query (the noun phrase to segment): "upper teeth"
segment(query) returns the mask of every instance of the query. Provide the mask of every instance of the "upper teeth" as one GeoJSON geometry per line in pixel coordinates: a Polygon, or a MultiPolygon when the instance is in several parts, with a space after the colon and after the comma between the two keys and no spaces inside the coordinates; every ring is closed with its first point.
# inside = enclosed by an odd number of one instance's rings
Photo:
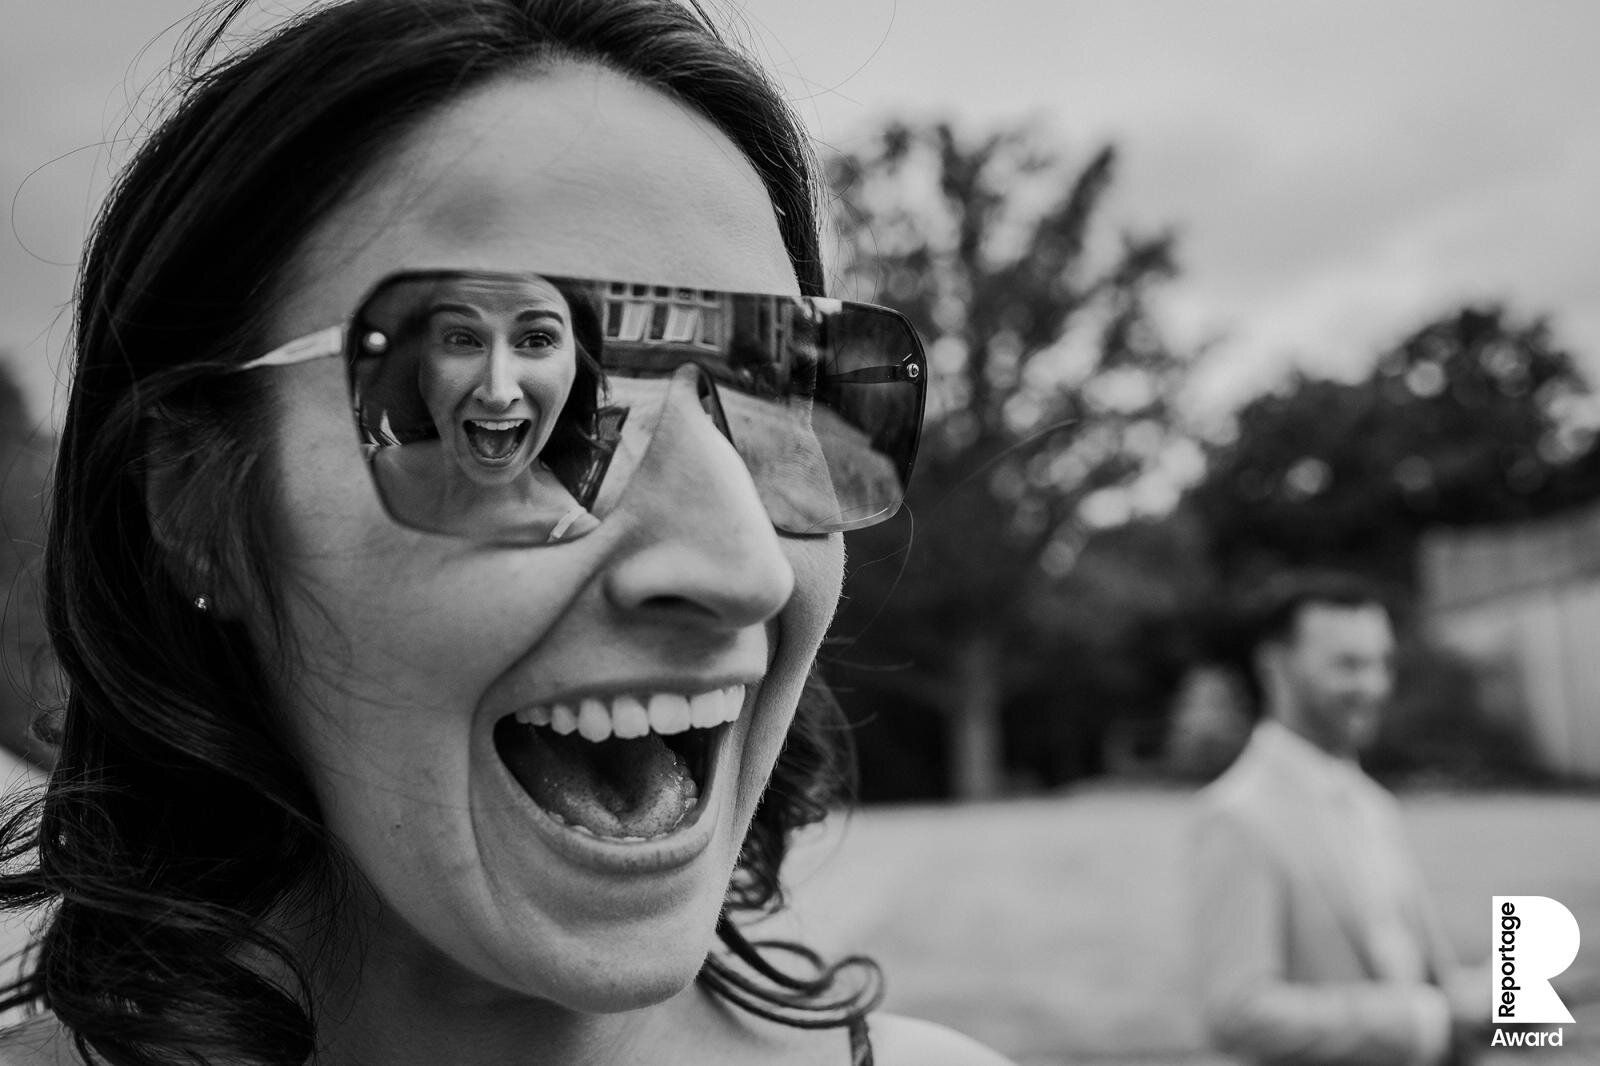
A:
{"type": "Polygon", "coordinates": [[[575,732],[587,740],[598,743],[614,736],[624,739],[642,737],[652,732],[664,735],[681,733],[691,728],[709,728],[738,718],[744,701],[745,685],[736,685],[688,696],[678,693],[657,693],[646,696],[587,697],[574,702],[535,706],[515,711],[516,721],[535,726],[548,726],[563,736],[575,732]]]}
{"type": "Polygon", "coordinates": [[[470,422],[487,430],[494,431],[503,431],[515,429],[523,423],[523,419],[499,420],[469,419],[470,422]]]}

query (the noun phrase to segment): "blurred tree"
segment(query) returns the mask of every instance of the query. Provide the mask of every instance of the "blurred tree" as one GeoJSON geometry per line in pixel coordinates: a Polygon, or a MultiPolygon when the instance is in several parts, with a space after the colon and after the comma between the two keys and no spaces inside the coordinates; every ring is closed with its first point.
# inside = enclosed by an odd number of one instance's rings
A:
{"type": "Polygon", "coordinates": [[[1188,667],[1198,653],[1188,616],[1215,593],[1198,531],[1183,515],[1173,514],[1097,529],[1089,536],[1071,573],[1039,590],[1030,601],[1030,623],[1038,633],[1048,635],[1051,648],[1010,679],[1016,692],[1005,709],[1008,766],[1048,789],[1081,777],[1153,768],[1162,753],[1169,708],[1188,667]]]}
{"type": "Polygon", "coordinates": [[[43,438],[12,373],[10,359],[0,351],[0,606],[0,745],[43,765],[52,758],[45,746],[32,738],[28,729],[39,705],[46,701],[41,687],[48,677],[48,656],[39,592],[39,568],[41,563],[44,525],[43,497],[52,449],[49,441],[43,438]]]}
{"type": "Polygon", "coordinates": [[[1426,526],[1487,523],[1539,516],[1600,495],[1600,466],[1594,446],[1596,411],[1590,389],[1569,353],[1555,344],[1544,319],[1519,320],[1497,305],[1464,307],[1423,326],[1381,357],[1368,378],[1351,384],[1294,376],[1285,388],[1254,400],[1239,412],[1235,437],[1210,449],[1206,476],[1189,491],[1185,504],[1200,517],[1223,575],[1244,581],[1283,565],[1334,564],[1373,574],[1402,589],[1413,588],[1417,537],[1426,526]]]}
{"type": "Polygon", "coordinates": [[[882,300],[907,313],[928,345],[932,369],[928,417],[906,519],[852,536],[851,557],[872,562],[853,573],[843,632],[870,629],[871,649],[858,645],[855,672],[842,687],[863,689],[940,712],[948,726],[947,763],[957,795],[993,795],[1002,785],[1001,711],[1041,663],[1060,659],[1059,634],[1040,624],[1039,598],[1072,570],[1087,535],[1086,511],[1108,503],[1158,463],[1172,439],[1170,398],[1186,364],[1164,343],[1147,314],[1147,295],[1175,275],[1172,237],[1164,233],[1097,241],[1092,222],[1114,177],[1115,151],[1106,146],[1076,170],[1023,127],[966,139],[946,123],[890,124],[863,149],[830,162],[846,259],[840,270],[846,294],[882,300]]]}

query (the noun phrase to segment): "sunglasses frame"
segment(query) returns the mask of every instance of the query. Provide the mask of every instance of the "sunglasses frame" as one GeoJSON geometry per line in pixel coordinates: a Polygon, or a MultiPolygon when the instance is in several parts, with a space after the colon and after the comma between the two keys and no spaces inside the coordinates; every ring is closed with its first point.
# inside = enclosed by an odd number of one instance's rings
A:
{"type": "MultiPolygon", "coordinates": [[[[793,535],[823,535],[866,528],[891,519],[904,503],[920,444],[926,410],[927,360],[921,341],[909,320],[897,310],[879,305],[824,297],[708,289],[699,287],[579,277],[528,270],[482,270],[455,268],[425,268],[396,271],[383,276],[367,290],[345,321],[297,337],[237,366],[238,371],[295,365],[335,356],[344,356],[347,382],[359,342],[356,336],[364,312],[380,294],[403,282],[436,279],[483,278],[499,280],[536,276],[542,279],[594,287],[603,296],[614,286],[708,293],[722,298],[785,301],[839,312],[856,311],[884,317],[900,325],[909,349],[897,363],[886,363],[828,375],[827,380],[834,385],[908,384],[916,388],[915,419],[902,455],[888,456],[904,469],[899,497],[884,510],[863,518],[826,523],[827,528],[803,532],[785,529],[774,520],[775,529],[793,535]]],[[[405,528],[423,529],[395,514],[375,482],[374,487],[390,519],[405,528]]],[[[714,386],[710,397],[720,413],[722,403],[714,386]]],[[[473,539],[466,534],[443,532],[439,535],[473,539]]],[[[732,442],[723,417],[717,421],[732,442]]],[[[361,423],[359,412],[355,413],[357,428],[361,423]]],[[[746,470],[755,479],[754,469],[746,470]]]]}

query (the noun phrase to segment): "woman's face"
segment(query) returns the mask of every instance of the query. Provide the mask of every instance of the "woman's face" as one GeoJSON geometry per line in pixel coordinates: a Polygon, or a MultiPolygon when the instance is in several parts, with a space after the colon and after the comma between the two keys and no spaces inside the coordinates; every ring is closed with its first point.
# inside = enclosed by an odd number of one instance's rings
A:
{"type": "Polygon", "coordinates": [[[571,389],[577,369],[571,311],[561,293],[547,281],[534,277],[512,283],[467,279],[438,293],[418,327],[420,392],[453,467],[485,488],[514,481],[541,452],[571,389]]]}
{"type": "MultiPolygon", "coordinates": [[[[296,652],[283,663],[285,715],[332,831],[376,891],[362,982],[390,980],[472,996],[534,995],[571,1010],[610,1011],[659,1001],[688,984],[704,960],[739,846],[792,718],[802,685],[837,600],[842,564],[840,538],[793,538],[775,534],[744,465],[699,406],[692,372],[673,380],[661,422],[615,496],[597,506],[599,528],[572,543],[511,550],[409,531],[389,520],[370,488],[334,359],[279,370],[278,524],[296,652]]],[[[380,277],[405,269],[526,270],[735,290],[797,291],[769,200],[748,162],[720,132],[667,97],[591,67],[571,66],[495,83],[426,120],[307,242],[286,285],[271,344],[341,321],[380,277]]],[[[453,417],[476,418],[477,369],[455,379],[453,417]]],[[[484,335],[514,351],[517,335],[500,317],[484,335]]],[[[504,395],[533,407],[532,387],[524,383],[504,395]]],[[[548,425],[553,397],[534,415],[548,425]]]]}

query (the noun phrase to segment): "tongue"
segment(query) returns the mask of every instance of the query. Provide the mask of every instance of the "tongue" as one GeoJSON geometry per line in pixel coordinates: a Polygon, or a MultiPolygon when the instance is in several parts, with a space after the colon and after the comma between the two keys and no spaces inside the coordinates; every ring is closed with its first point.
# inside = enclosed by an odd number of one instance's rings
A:
{"type": "Polygon", "coordinates": [[[465,432],[472,451],[480,458],[493,461],[504,459],[514,451],[520,441],[522,430],[521,426],[503,430],[492,430],[471,421],[464,423],[465,432]]]}
{"type": "Polygon", "coordinates": [[[537,804],[569,824],[583,827],[598,836],[651,838],[669,834],[683,822],[698,800],[698,791],[686,762],[657,736],[592,743],[575,734],[562,736],[542,727],[506,726],[507,734],[498,746],[514,776],[537,804]]]}

